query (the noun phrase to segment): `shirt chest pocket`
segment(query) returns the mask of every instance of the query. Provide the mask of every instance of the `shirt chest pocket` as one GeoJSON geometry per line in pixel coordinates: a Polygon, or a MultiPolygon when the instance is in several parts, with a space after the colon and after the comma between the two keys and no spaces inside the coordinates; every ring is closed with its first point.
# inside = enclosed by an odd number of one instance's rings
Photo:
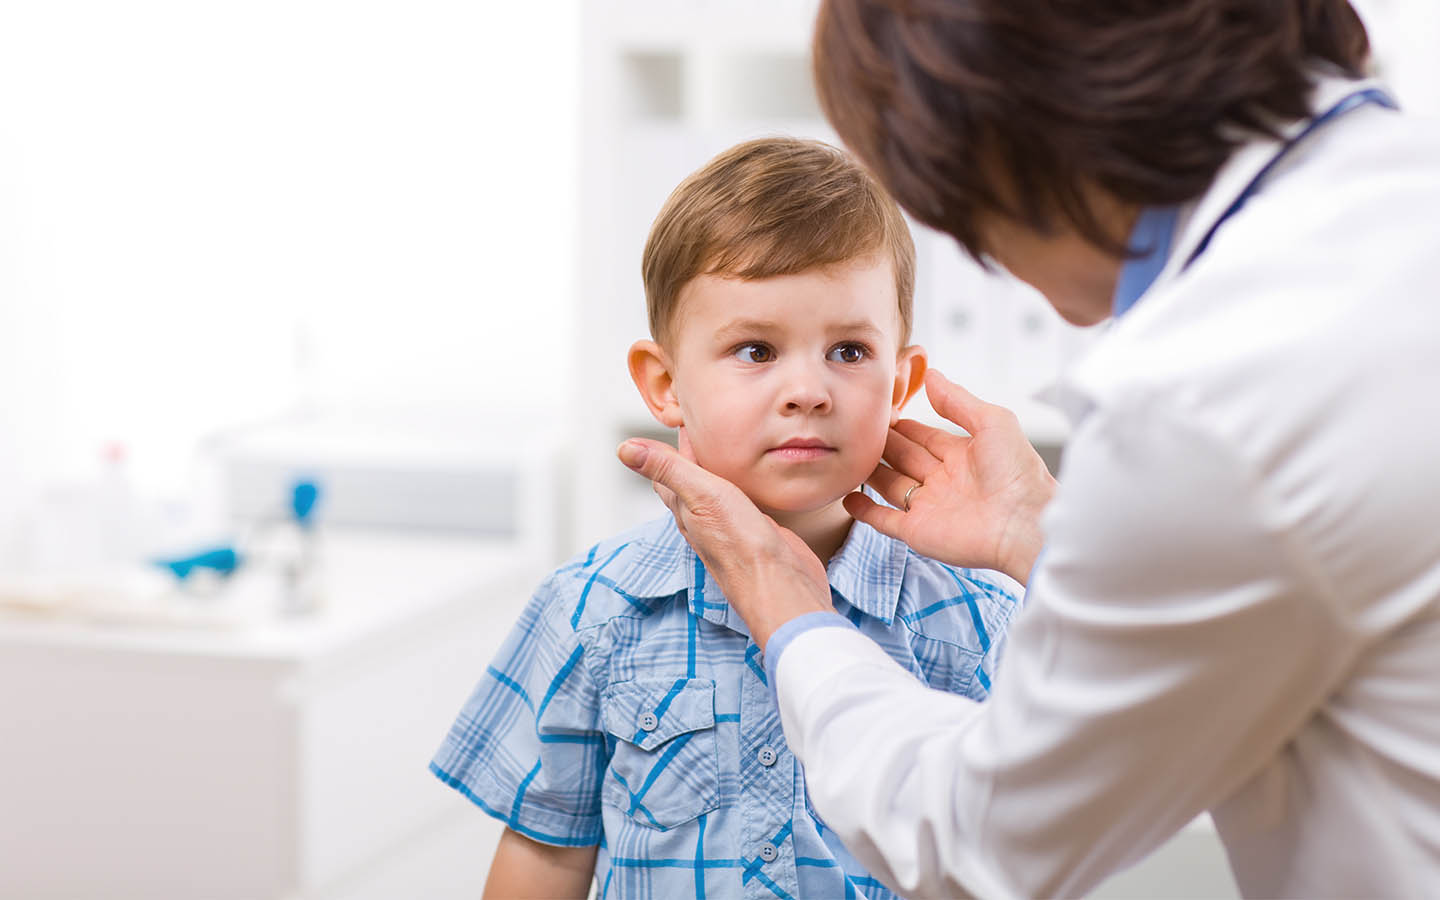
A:
{"type": "Polygon", "coordinates": [[[642,679],[612,684],[601,694],[601,711],[604,728],[616,741],[602,790],[602,800],[641,824],[663,829],[682,824],[719,807],[719,766],[714,714],[714,681],[682,678],[678,679],[642,679]]]}

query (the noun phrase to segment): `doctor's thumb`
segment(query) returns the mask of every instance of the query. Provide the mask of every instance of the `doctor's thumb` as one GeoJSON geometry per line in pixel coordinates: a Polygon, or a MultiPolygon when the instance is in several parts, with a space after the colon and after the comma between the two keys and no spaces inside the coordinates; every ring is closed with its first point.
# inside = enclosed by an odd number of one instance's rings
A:
{"type": "Polygon", "coordinates": [[[617,455],[625,465],[661,487],[667,488],[684,498],[690,494],[690,479],[685,478],[683,460],[673,447],[658,441],[639,438],[629,438],[618,446],[617,455]]]}

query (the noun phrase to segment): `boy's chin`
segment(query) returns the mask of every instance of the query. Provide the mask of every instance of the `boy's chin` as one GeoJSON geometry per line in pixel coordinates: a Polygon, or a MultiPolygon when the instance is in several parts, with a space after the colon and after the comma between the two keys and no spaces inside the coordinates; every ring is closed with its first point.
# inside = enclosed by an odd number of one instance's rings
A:
{"type": "Polygon", "coordinates": [[[747,493],[751,500],[766,514],[776,518],[783,518],[814,513],[829,508],[854,491],[855,486],[837,491],[833,490],[820,492],[763,492],[747,493]]]}

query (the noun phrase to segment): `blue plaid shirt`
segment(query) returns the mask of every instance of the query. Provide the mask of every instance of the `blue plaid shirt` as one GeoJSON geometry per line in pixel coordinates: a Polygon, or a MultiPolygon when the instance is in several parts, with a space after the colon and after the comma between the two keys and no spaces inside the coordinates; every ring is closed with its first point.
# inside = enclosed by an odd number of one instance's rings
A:
{"type": "MultiPolygon", "coordinates": [[[[541,585],[430,763],[433,772],[513,830],[540,842],[565,846],[600,845],[595,873],[602,897],[888,898],[895,896],[853,859],[808,805],[801,768],[788,750],[758,646],[668,516],[598,545],[560,568],[541,585]]],[[[827,569],[836,609],[926,684],[977,699],[985,698],[1017,598],[1005,576],[944,566],[858,522],[827,569]]]]}

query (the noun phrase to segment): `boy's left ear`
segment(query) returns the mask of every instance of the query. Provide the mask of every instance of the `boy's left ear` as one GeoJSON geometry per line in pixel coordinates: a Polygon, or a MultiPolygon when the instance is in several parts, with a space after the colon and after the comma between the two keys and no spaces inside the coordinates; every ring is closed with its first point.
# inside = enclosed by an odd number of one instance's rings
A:
{"type": "Polygon", "coordinates": [[[918,345],[911,345],[903,349],[898,353],[890,421],[892,427],[899,419],[902,408],[918,391],[922,385],[928,368],[928,363],[925,350],[918,345]]]}

